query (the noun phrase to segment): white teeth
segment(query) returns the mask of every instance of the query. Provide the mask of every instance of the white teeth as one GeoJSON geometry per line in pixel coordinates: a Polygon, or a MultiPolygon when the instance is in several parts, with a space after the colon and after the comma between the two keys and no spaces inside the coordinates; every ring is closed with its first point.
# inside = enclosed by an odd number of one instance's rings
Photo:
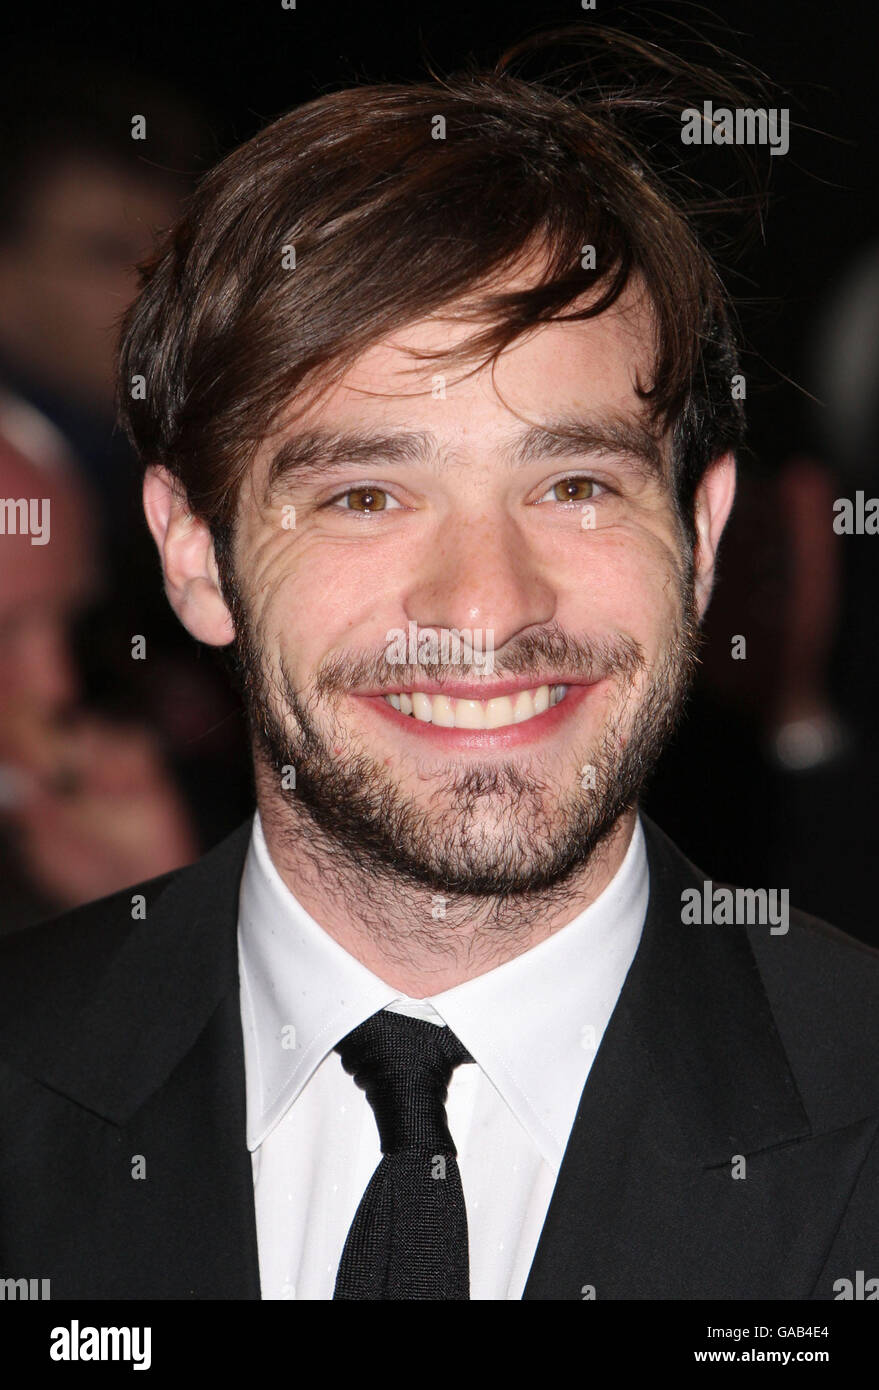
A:
{"type": "Polygon", "coordinates": [[[491,728],[503,727],[514,722],[514,710],[513,701],[510,696],[494,697],[485,704],[485,728],[491,728]]]}
{"type": "Polygon", "coordinates": [[[455,727],[461,728],[482,729],[486,727],[487,707],[489,702],[481,702],[475,699],[459,699],[454,702],[454,719],[455,727]]]}
{"type": "Polygon", "coordinates": [[[442,727],[455,727],[455,712],[452,700],[442,695],[434,695],[432,699],[432,724],[442,727]]]}
{"type": "Polygon", "coordinates": [[[568,691],[568,686],[559,684],[554,686],[543,685],[534,689],[520,691],[514,696],[495,697],[485,701],[477,699],[456,699],[440,694],[431,696],[423,692],[401,692],[385,696],[386,700],[402,714],[409,715],[422,722],[432,723],[440,727],[468,729],[493,729],[523,722],[549,709],[564,699],[568,691]]]}
{"type": "Polygon", "coordinates": [[[513,722],[518,723],[533,717],[535,712],[534,703],[534,697],[530,691],[522,691],[515,696],[513,704],[513,722]]]}
{"type": "Polygon", "coordinates": [[[431,722],[432,718],[432,704],[431,697],[422,692],[413,692],[411,697],[413,706],[413,716],[422,722],[431,722]]]}

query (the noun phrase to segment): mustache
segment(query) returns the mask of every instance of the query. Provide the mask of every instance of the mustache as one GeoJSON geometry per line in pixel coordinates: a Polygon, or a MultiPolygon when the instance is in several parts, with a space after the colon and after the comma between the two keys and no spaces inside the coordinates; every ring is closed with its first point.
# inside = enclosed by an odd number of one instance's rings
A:
{"type": "MultiPolygon", "coordinates": [[[[643,647],[634,638],[621,634],[597,638],[575,637],[554,625],[533,633],[525,633],[515,639],[501,652],[494,652],[491,678],[541,676],[549,671],[558,683],[589,683],[615,674],[629,679],[647,665],[643,647]]],[[[312,688],[317,698],[332,697],[360,687],[381,687],[393,677],[393,684],[400,685],[425,679],[439,683],[452,671],[470,670],[471,662],[452,667],[450,663],[425,661],[417,664],[388,664],[384,651],[376,656],[336,654],[321,664],[313,679],[312,688]]]]}

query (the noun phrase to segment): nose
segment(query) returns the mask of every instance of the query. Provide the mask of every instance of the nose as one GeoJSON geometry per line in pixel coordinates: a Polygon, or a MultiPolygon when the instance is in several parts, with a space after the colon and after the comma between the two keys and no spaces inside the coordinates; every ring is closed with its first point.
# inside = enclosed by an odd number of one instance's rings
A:
{"type": "Polygon", "coordinates": [[[405,596],[407,618],[421,628],[482,630],[490,639],[496,652],[523,630],[550,622],[555,616],[557,595],[537,557],[531,552],[520,528],[506,510],[499,506],[495,509],[485,510],[476,518],[456,512],[447,515],[434,543],[426,553],[405,596]]]}

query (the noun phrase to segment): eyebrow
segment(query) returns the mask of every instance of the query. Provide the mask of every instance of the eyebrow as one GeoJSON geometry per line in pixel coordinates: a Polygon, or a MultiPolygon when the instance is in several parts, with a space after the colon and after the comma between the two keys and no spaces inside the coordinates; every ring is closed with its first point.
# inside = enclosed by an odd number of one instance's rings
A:
{"type": "MultiPolygon", "coordinates": [[[[311,481],[346,465],[389,464],[422,464],[441,470],[454,460],[431,432],[423,431],[332,430],[320,426],[290,436],[276,451],[270,464],[266,486],[267,499],[287,481],[311,481]]],[[[660,441],[644,424],[623,417],[609,416],[591,419],[568,415],[523,428],[501,442],[499,453],[509,467],[521,467],[541,459],[593,455],[618,457],[649,478],[661,480],[664,476],[664,456],[660,441]]]]}

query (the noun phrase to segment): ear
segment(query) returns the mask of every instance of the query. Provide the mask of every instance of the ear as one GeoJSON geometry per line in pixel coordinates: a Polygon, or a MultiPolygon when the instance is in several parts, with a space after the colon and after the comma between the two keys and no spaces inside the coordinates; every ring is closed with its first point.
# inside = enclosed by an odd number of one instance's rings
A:
{"type": "Polygon", "coordinates": [[[700,621],[707,609],[713,589],[717,549],[732,508],[736,484],[735,455],[730,452],[719,457],[710,464],[697,488],[694,501],[697,538],[694,556],[694,576],[697,608],[700,621]]]}
{"type": "Polygon", "coordinates": [[[190,513],[179,483],[163,468],[154,466],[147,469],[143,486],[143,502],[146,518],[160,555],[164,576],[166,594],[172,607],[185,628],[198,640],[213,646],[227,645],[234,640],[235,634],[232,618],[221,591],[212,538],[207,524],[190,513]]]}

